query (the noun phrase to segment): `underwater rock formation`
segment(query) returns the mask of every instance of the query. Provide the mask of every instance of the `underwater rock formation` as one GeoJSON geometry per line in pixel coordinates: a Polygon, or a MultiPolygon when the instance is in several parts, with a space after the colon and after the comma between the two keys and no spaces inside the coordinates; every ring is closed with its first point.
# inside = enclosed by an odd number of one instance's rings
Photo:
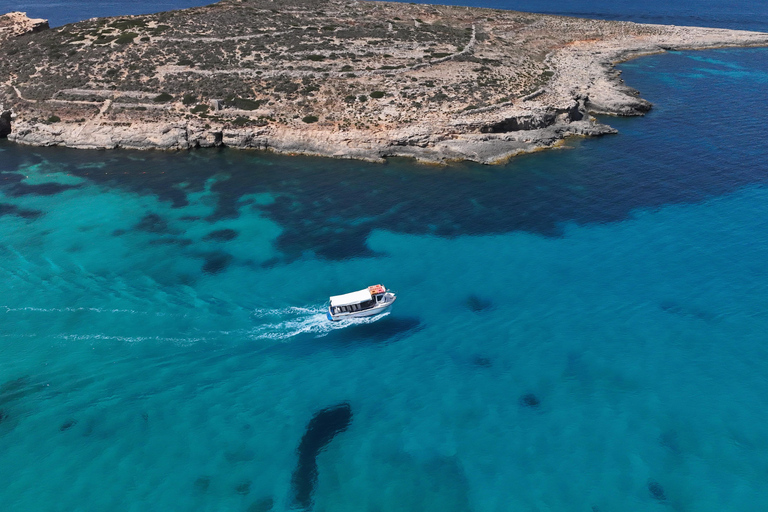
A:
{"type": "Polygon", "coordinates": [[[305,509],[311,508],[312,498],[318,477],[317,456],[336,435],[346,430],[352,421],[352,413],[350,405],[346,402],[322,410],[315,414],[308,424],[298,448],[298,463],[292,477],[293,501],[298,506],[305,509]]]}
{"type": "Polygon", "coordinates": [[[658,482],[652,480],[648,482],[648,489],[651,496],[653,498],[660,501],[666,501],[666,495],[664,489],[658,482]]]}
{"type": "Polygon", "coordinates": [[[521,404],[527,407],[534,408],[538,407],[540,404],[540,400],[535,394],[531,393],[527,393],[522,396],[520,400],[521,404]]]}

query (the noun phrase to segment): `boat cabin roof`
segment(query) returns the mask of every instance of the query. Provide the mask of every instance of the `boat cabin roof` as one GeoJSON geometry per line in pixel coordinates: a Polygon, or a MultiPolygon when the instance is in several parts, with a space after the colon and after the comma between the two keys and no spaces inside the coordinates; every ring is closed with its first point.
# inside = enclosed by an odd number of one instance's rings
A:
{"type": "Polygon", "coordinates": [[[383,293],[387,290],[381,285],[374,285],[362,290],[349,293],[343,295],[333,296],[330,297],[330,304],[332,307],[345,306],[353,304],[357,304],[372,300],[372,294],[383,293]]]}
{"type": "Polygon", "coordinates": [[[330,297],[331,306],[335,307],[361,303],[366,301],[370,301],[372,297],[370,292],[366,287],[366,289],[349,293],[342,295],[330,297]]]}

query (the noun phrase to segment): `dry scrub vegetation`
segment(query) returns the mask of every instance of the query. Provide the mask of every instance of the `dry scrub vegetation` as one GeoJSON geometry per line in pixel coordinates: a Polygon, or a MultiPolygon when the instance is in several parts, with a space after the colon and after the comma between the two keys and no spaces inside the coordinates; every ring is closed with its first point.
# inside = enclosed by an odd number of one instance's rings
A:
{"type": "Polygon", "coordinates": [[[505,105],[545,88],[554,71],[548,67],[547,57],[553,50],[576,41],[618,37],[626,32],[650,31],[654,28],[619,22],[596,21],[487,9],[341,0],[224,0],[213,5],[152,15],[94,19],[6,41],[0,51],[0,103],[23,108],[26,118],[76,123],[100,114],[100,122],[126,124],[148,120],[200,119],[229,126],[304,125],[311,123],[333,130],[392,128],[416,121],[423,122],[505,105]]]}

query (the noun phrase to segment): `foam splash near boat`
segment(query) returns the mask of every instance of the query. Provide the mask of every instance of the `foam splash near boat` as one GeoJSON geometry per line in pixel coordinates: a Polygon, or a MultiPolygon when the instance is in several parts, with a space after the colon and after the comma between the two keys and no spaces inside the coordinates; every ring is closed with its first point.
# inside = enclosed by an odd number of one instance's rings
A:
{"type": "Polygon", "coordinates": [[[280,309],[257,309],[252,315],[257,318],[265,318],[274,317],[282,319],[276,322],[266,322],[255,327],[249,332],[249,337],[255,340],[265,340],[263,339],[286,341],[297,336],[305,334],[314,335],[314,337],[323,337],[334,331],[353,326],[373,323],[389,315],[387,312],[374,316],[346,318],[332,322],[328,321],[326,308],[321,307],[291,307],[280,309]]]}

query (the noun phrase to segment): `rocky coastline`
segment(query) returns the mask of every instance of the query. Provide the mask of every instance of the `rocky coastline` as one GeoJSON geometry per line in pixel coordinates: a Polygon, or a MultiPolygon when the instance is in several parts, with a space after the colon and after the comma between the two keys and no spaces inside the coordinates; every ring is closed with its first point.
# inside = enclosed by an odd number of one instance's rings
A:
{"type": "MultiPolygon", "coordinates": [[[[758,46],[768,46],[768,34],[729,30],[596,21],[483,9],[362,2],[320,1],[313,4],[336,23],[311,32],[311,38],[332,38],[329,50],[310,53],[301,45],[309,30],[303,23],[311,9],[300,3],[270,2],[283,17],[289,11],[299,38],[264,49],[261,55],[242,43],[264,38],[279,39],[275,29],[238,30],[216,41],[235,42],[234,52],[249,55],[236,62],[192,63],[183,54],[166,50],[151,71],[132,83],[118,81],[123,72],[142,74],[135,59],[176,37],[156,28],[187,19],[218,14],[251,5],[250,15],[263,8],[259,0],[246,0],[152,16],[92,20],[48,31],[44,20],[30,20],[18,12],[0,18],[0,83],[0,135],[20,144],[95,149],[119,148],[177,150],[221,146],[267,150],[283,153],[381,161],[388,157],[411,157],[429,163],[467,160],[488,164],[504,162],[516,155],[558,146],[568,137],[613,134],[616,130],[596,120],[593,115],[642,116],[652,106],[623,82],[614,65],[632,58],[673,50],[758,46]],[[347,33],[344,25],[358,25],[328,11],[353,7],[385,27],[381,32],[347,33]],[[215,77],[236,77],[231,90],[205,90],[199,83],[215,77]],[[13,59],[28,58],[27,52],[41,60],[25,79],[23,68],[13,68],[13,59]],[[70,77],[62,70],[81,53],[92,60],[79,60],[79,72],[88,71],[87,77],[70,77]],[[68,77],[45,87],[37,85],[56,72],[68,77]],[[115,39],[99,45],[104,34],[115,39]],[[429,39],[418,30],[429,26],[429,39]],[[244,94],[236,88],[248,83],[244,94]],[[268,58],[283,59],[278,66],[268,58]],[[186,81],[172,82],[178,74],[186,81]]],[[[217,27],[209,27],[193,35],[210,45],[217,27]]]]}

